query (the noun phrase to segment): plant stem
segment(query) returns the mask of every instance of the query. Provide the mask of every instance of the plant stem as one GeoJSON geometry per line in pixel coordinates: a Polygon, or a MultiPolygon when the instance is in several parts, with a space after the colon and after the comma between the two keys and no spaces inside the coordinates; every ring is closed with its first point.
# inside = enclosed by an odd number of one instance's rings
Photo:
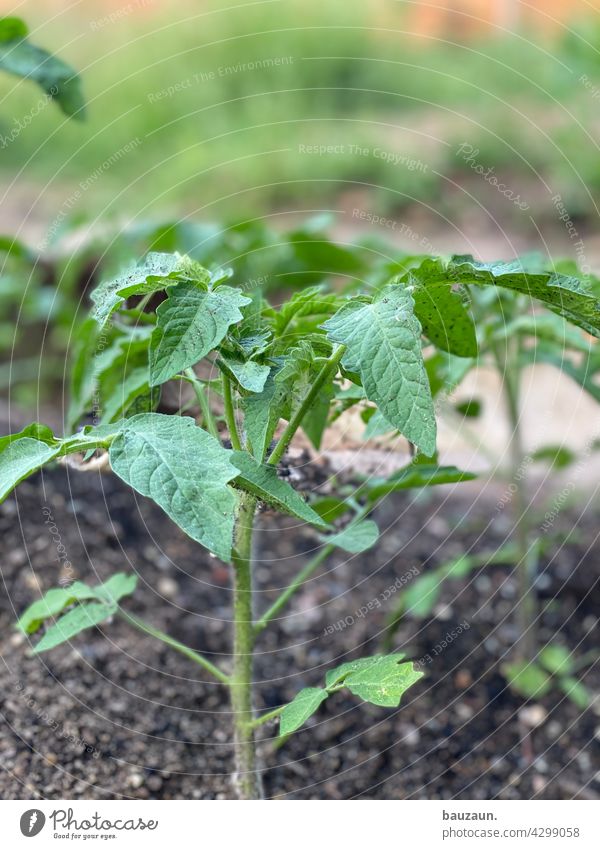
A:
{"type": "Polygon", "coordinates": [[[278,597],[268,610],[258,619],[254,626],[254,634],[259,634],[287,603],[292,596],[303,584],[310,576],[330,555],[335,550],[335,546],[331,545],[325,545],[299,572],[294,579],[278,597]]]}
{"type": "Polygon", "coordinates": [[[251,724],[254,729],[264,724],[269,721],[278,717],[282,713],[286,706],[287,705],[282,705],[270,711],[257,718],[253,719],[251,724]]]}
{"type": "Polygon", "coordinates": [[[207,398],[204,386],[198,379],[192,368],[187,368],[184,373],[185,377],[192,386],[200,408],[204,425],[214,438],[220,439],[218,429],[207,398]]]}
{"type": "Polygon", "coordinates": [[[233,402],[233,397],[231,383],[227,376],[223,373],[222,378],[222,382],[225,411],[225,416],[233,449],[238,451],[242,450],[242,446],[237,427],[233,402]]]}
{"type": "Polygon", "coordinates": [[[119,615],[132,626],[143,632],[152,636],[178,651],[195,662],[213,675],[219,682],[229,685],[230,681],[228,676],[201,654],[175,639],[134,615],[120,608],[119,615]]]}
{"type": "Polygon", "coordinates": [[[339,345],[334,350],[332,354],[323,365],[301,404],[291,418],[268,461],[269,465],[277,465],[283,456],[300,425],[305,415],[316,399],[321,388],[333,371],[338,365],[346,349],[344,345],[339,345]]]}
{"type": "Polygon", "coordinates": [[[518,660],[532,660],[537,652],[536,625],[537,609],[534,586],[537,556],[537,546],[529,546],[528,507],[525,488],[523,483],[525,454],[522,441],[520,417],[520,385],[521,379],[520,356],[520,341],[518,337],[513,347],[508,340],[507,356],[502,357],[494,347],[494,355],[503,383],[503,389],[507,404],[509,421],[511,430],[510,441],[511,473],[513,490],[512,494],[514,530],[517,550],[517,562],[518,598],[515,614],[518,630],[518,637],[515,647],[515,654],[518,660]]]}
{"type": "Polygon", "coordinates": [[[236,783],[239,796],[243,799],[262,799],[261,781],[257,770],[256,749],[253,726],[253,654],[254,642],[252,604],[252,540],[254,519],[256,508],[256,497],[246,493],[241,496],[239,512],[236,522],[233,560],[234,620],[233,672],[229,683],[234,723],[234,740],[236,771],[236,783]]]}

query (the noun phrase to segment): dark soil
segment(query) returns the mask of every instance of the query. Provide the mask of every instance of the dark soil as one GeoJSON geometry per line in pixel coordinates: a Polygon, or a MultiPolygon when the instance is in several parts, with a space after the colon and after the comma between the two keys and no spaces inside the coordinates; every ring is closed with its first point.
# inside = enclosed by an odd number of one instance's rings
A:
{"type": "MultiPolygon", "coordinates": [[[[27,642],[11,628],[17,613],[62,577],[97,581],[119,570],[135,570],[140,586],[127,605],[134,612],[219,661],[228,663],[230,595],[228,570],[179,532],[152,503],[137,497],[112,476],[57,469],[28,480],[0,509],[1,562],[4,591],[0,598],[0,696],[2,713],[0,794],[1,798],[95,799],[124,798],[206,799],[231,797],[231,740],[225,690],[189,661],[117,620],[41,657],[29,656],[27,642]],[[47,526],[43,507],[50,509],[56,528],[47,526]]],[[[532,716],[539,724],[531,734],[532,764],[520,742],[524,701],[507,690],[500,667],[516,636],[511,621],[516,589],[510,565],[489,566],[465,580],[447,584],[431,619],[404,617],[393,644],[416,659],[425,659],[426,677],[409,692],[399,710],[378,709],[341,693],[330,699],[310,724],[275,752],[268,738],[276,729],[266,728],[261,746],[265,789],[268,797],[340,799],[361,798],[597,798],[600,793],[598,766],[600,711],[598,701],[583,713],[557,691],[546,696],[532,716]]],[[[257,647],[257,707],[269,709],[291,699],[301,686],[319,684],[326,669],[346,659],[380,651],[384,622],[398,595],[382,602],[382,594],[415,566],[422,573],[469,548],[475,550],[501,544],[511,528],[507,515],[479,490],[467,485],[459,492],[389,499],[376,516],[385,532],[376,550],[361,556],[339,556],[293,600],[284,618],[263,634],[257,647]]],[[[553,558],[545,555],[538,589],[544,608],[540,638],[558,640],[582,654],[594,648],[593,630],[597,623],[599,559],[595,543],[597,515],[588,510],[569,539],[556,539],[553,558]]],[[[261,610],[289,580],[318,540],[289,521],[263,514],[257,543],[256,608],[261,610]]],[[[598,664],[579,673],[592,693],[600,692],[598,664]]],[[[560,515],[556,530],[570,531],[574,516],[560,515]]]]}

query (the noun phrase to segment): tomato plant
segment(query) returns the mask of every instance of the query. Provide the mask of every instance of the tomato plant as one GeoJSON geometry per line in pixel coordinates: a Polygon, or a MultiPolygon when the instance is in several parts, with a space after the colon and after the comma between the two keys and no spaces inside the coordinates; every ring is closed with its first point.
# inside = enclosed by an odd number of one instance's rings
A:
{"type": "MultiPolygon", "coordinates": [[[[393,491],[464,480],[474,476],[437,462],[435,400],[450,362],[471,366],[490,335],[484,321],[482,333],[477,320],[481,291],[507,291],[510,297],[534,297],[556,315],[595,335],[600,335],[600,309],[596,297],[577,278],[543,270],[532,273],[518,263],[481,264],[468,257],[445,259],[406,257],[373,269],[368,284],[303,287],[276,308],[268,302],[261,288],[234,282],[230,270],[206,268],[186,255],[156,252],[92,291],[93,309],[81,330],[72,371],[71,435],[59,438],[38,422],[0,441],[0,497],[5,497],[20,481],[45,465],[73,453],[83,471],[95,455],[132,488],[155,501],[184,532],[230,566],[233,588],[233,653],[227,670],[136,616],[121,602],[135,591],[135,576],[119,574],[96,588],[80,582],[47,592],[24,612],[17,625],[28,635],[46,628],[34,651],[44,652],[117,615],[187,656],[228,689],[234,721],[237,793],[244,799],[262,795],[256,759],[255,728],[278,717],[281,737],[295,732],[328,698],[343,688],[367,702],[386,707],[398,706],[402,696],[423,674],[400,652],[352,660],[328,672],[322,686],[302,689],[291,703],[256,717],[253,704],[253,651],[259,636],[309,577],[337,547],[353,553],[367,550],[377,542],[378,528],[371,515],[380,500],[393,491]],[[387,478],[358,483],[350,496],[328,505],[307,502],[277,471],[300,427],[317,449],[331,421],[358,404],[378,418],[380,428],[399,431],[414,447],[414,461],[387,478]],[[267,611],[256,616],[252,606],[253,538],[258,508],[262,502],[311,526],[320,534],[321,548],[267,611]],[[166,384],[190,386],[194,396],[171,414],[156,411],[166,384]],[[197,416],[185,415],[193,402],[197,416]]],[[[296,243],[341,267],[352,263],[352,251],[307,234],[296,243]]]]}

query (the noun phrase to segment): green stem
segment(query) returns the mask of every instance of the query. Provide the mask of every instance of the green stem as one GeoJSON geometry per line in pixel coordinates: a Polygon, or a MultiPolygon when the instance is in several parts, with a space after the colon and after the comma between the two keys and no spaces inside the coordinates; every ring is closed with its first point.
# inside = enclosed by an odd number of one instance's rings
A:
{"type": "Polygon", "coordinates": [[[294,594],[310,576],[330,555],[335,550],[335,546],[331,545],[325,545],[299,572],[287,588],[282,592],[271,606],[257,621],[254,626],[254,633],[259,634],[280,611],[294,594]]]}
{"type": "Polygon", "coordinates": [[[242,446],[237,427],[234,408],[231,382],[227,376],[223,373],[222,378],[222,382],[225,411],[225,417],[230,435],[231,443],[233,448],[238,451],[242,450],[242,446]]]}
{"type": "Polygon", "coordinates": [[[198,379],[192,368],[187,368],[184,373],[185,377],[192,386],[200,408],[204,425],[207,429],[216,439],[220,439],[216,422],[213,415],[206,395],[205,388],[202,383],[198,379]]]}
{"type": "Polygon", "coordinates": [[[339,364],[345,351],[345,345],[339,345],[323,365],[303,401],[291,418],[267,462],[272,465],[277,465],[287,449],[293,437],[301,424],[304,417],[316,399],[320,390],[333,371],[339,364]]]}
{"type": "Polygon", "coordinates": [[[281,706],[270,711],[257,718],[253,719],[251,725],[254,729],[273,719],[277,718],[283,711],[287,705],[281,705],[281,706]]]}
{"type": "Polygon", "coordinates": [[[207,659],[203,655],[171,637],[138,617],[120,608],[119,615],[131,625],[142,632],[152,636],[174,649],[195,662],[215,677],[219,682],[229,685],[230,681],[229,677],[207,659]]]}
{"type": "Polygon", "coordinates": [[[230,683],[231,702],[234,721],[234,742],[236,769],[236,783],[239,796],[243,799],[262,799],[262,789],[257,767],[256,748],[253,726],[253,655],[254,643],[252,601],[252,540],[254,519],[257,503],[254,496],[246,493],[240,497],[240,506],[236,523],[233,560],[234,626],[233,670],[230,683]]]}
{"type": "Polygon", "coordinates": [[[510,442],[513,518],[518,560],[517,566],[518,598],[515,614],[518,630],[518,637],[515,647],[515,656],[520,660],[530,660],[535,656],[537,648],[536,626],[537,610],[534,581],[535,579],[537,546],[529,544],[528,507],[523,481],[524,473],[523,466],[525,455],[522,439],[520,416],[520,393],[521,373],[520,358],[521,350],[518,336],[512,347],[507,340],[507,356],[502,356],[496,346],[493,351],[496,362],[503,383],[503,389],[506,400],[511,431],[510,442]]]}

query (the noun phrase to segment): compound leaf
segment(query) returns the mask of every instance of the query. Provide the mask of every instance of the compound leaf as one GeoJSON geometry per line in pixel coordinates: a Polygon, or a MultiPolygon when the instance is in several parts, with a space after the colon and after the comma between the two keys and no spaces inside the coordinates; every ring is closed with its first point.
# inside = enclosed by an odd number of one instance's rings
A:
{"type": "Polygon", "coordinates": [[[552,311],[562,316],[596,337],[600,337],[600,303],[595,295],[587,289],[579,279],[547,270],[536,270],[530,273],[526,269],[525,263],[518,259],[507,262],[480,263],[469,256],[455,256],[447,265],[446,272],[448,279],[456,283],[499,286],[520,293],[528,295],[541,301],[552,311]]]}

